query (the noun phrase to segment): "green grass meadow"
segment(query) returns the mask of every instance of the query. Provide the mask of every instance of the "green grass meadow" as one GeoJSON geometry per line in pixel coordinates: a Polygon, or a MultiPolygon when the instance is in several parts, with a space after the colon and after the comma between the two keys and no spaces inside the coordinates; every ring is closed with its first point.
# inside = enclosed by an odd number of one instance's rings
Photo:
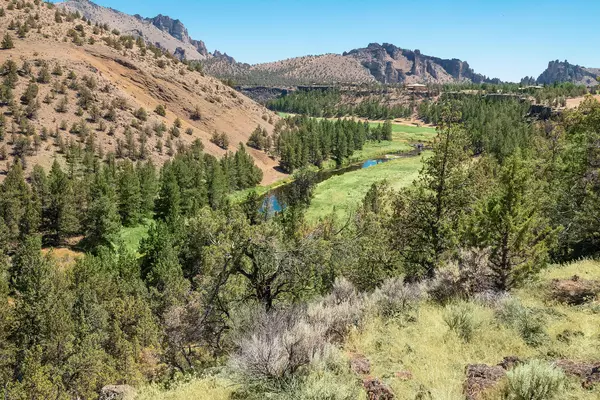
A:
{"type": "MultiPolygon", "coordinates": [[[[410,185],[417,177],[422,165],[422,156],[406,158],[401,158],[393,160],[367,168],[354,171],[341,175],[335,176],[317,185],[314,196],[306,216],[309,221],[316,221],[333,213],[339,218],[344,218],[358,205],[373,183],[385,180],[396,190],[410,185]]],[[[426,151],[423,156],[427,155],[426,151]]]]}

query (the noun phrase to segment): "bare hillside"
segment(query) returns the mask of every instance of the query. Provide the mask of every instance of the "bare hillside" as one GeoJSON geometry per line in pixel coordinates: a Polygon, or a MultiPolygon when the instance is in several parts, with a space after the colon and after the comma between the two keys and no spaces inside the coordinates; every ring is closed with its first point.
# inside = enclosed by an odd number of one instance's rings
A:
{"type": "MultiPolygon", "coordinates": [[[[0,107],[4,116],[0,121],[0,158],[8,161],[15,157],[25,159],[29,171],[37,162],[47,167],[57,155],[61,160],[67,146],[94,146],[101,157],[110,153],[134,159],[151,158],[159,162],[165,161],[182,145],[188,145],[200,138],[207,153],[219,156],[226,152],[209,141],[214,132],[228,134],[231,149],[246,141],[258,124],[272,132],[277,116],[219,81],[193,70],[169,54],[129,37],[116,35],[112,27],[98,26],[62,13],[48,5],[30,3],[29,7],[6,7],[0,22],[0,37],[11,39],[15,48],[1,50],[3,87],[8,88],[0,93],[0,107]],[[163,115],[158,106],[164,106],[167,112],[163,115]]],[[[276,162],[261,152],[248,149],[264,173],[264,182],[272,182],[281,175],[275,170],[276,162]]],[[[1,163],[0,173],[5,172],[6,165],[1,163]]]]}

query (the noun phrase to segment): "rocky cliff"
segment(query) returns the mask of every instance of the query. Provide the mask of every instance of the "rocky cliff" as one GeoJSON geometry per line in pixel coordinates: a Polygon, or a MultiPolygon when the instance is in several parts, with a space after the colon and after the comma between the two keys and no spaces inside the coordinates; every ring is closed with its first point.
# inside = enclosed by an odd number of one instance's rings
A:
{"type": "Polygon", "coordinates": [[[557,61],[550,61],[547,68],[538,78],[536,82],[539,84],[549,84],[567,82],[589,86],[594,86],[598,85],[598,80],[597,78],[600,74],[600,69],[596,68],[587,68],[577,65],[570,64],[567,60],[563,61],[555,60],[557,61]]]}
{"type": "Polygon", "coordinates": [[[445,59],[424,55],[418,50],[409,50],[400,48],[388,43],[371,43],[365,48],[356,49],[343,53],[343,56],[356,58],[370,72],[377,81],[384,83],[415,83],[427,82],[440,83],[458,81],[471,81],[476,83],[496,81],[474,72],[467,62],[456,59],[445,59]]]}
{"type": "Polygon", "coordinates": [[[171,17],[160,14],[153,18],[143,18],[138,15],[134,15],[139,19],[150,23],[154,26],[162,31],[167,33],[184,43],[192,45],[203,56],[208,56],[208,52],[204,42],[199,40],[195,40],[190,37],[187,29],[183,23],[178,19],[172,19],[171,17]]]}

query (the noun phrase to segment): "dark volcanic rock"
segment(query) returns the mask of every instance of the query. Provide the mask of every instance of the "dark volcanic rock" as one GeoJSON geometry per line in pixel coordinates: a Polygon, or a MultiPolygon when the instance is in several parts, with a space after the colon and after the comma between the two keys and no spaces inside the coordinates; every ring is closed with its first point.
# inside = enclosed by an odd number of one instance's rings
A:
{"type": "Polygon", "coordinates": [[[600,293],[600,282],[596,281],[580,279],[577,275],[570,279],[564,280],[553,280],[551,283],[551,298],[560,302],[572,305],[579,305],[594,300],[600,293]]]}
{"type": "Polygon", "coordinates": [[[350,359],[349,364],[350,362],[350,369],[355,373],[359,375],[368,375],[370,372],[370,362],[364,355],[360,354],[353,354],[350,359]]]}
{"type": "Polygon", "coordinates": [[[363,380],[363,385],[367,394],[367,398],[370,400],[393,400],[395,397],[390,387],[376,378],[370,378],[370,377],[363,380]]]}

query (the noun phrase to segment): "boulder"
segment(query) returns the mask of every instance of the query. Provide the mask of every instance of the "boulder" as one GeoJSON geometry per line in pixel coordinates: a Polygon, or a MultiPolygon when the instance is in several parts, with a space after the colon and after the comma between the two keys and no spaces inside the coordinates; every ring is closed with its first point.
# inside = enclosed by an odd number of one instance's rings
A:
{"type": "Polygon", "coordinates": [[[506,374],[506,370],[500,365],[495,366],[491,366],[484,364],[471,364],[466,366],[466,372],[467,378],[465,382],[465,395],[468,400],[476,400],[480,399],[480,394],[496,385],[506,374]]]}
{"type": "Polygon", "coordinates": [[[550,283],[551,298],[560,302],[572,305],[580,305],[594,300],[599,293],[600,295],[600,282],[596,281],[582,279],[578,276],[574,276],[570,279],[561,280],[555,279],[550,283]]]}
{"type": "Polygon", "coordinates": [[[370,372],[370,362],[364,355],[360,354],[352,354],[349,362],[351,370],[358,375],[368,375],[370,372]]]}
{"type": "Polygon", "coordinates": [[[102,388],[100,393],[99,400],[130,400],[134,398],[136,394],[136,390],[132,386],[126,385],[107,385],[102,388]]]}
{"type": "Polygon", "coordinates": [[[395,398],[395,397],[390,387],[376,378],[368,377],[363,380],[363,386],[367,394],[367,398],[370,400],[391,400],[395,398]]]}

